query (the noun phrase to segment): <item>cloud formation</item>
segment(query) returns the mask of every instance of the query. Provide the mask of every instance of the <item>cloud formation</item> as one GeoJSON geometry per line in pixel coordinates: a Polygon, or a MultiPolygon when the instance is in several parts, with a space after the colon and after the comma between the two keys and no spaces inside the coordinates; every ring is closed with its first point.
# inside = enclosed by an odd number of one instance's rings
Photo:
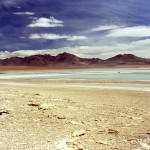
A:
{"type": "Polygon", "coordinates": [[[111,25],[102,25],[104,26],[99,26],[90,30],[91,32],[95,32],[100,31],[109,30],[116,29],[121,27],[123,26],[111,25]]]}
{"type": "Polygon", "coordinates": [[[20,50],[12,52],[6,51],[4,51],[0,52],[0,59],[2,59],[16,56],[21,57],[29,56],[33,55],[42,54],[47,54],[56,55],[60,53],[66,52],[74,54],[80,57],[90,58],[94,57],[97,58],[106,59],[114,56],[120,54],[133,54],[142,57],[146,58],[150,58],[149,48],[150,46],[150,39],[144,39],[146,40],[141,40],[128,43],[120,44],[107,45],[93,46],[81,46],[69,47],[65,47],[56,49],[52,49],[34,50],[20,50]]]}
{"type": "Polygon", "coordinates": [[[44,34],[31,34],[29,35],[29,39],[45,39],[52,40],[67,39],[69,41],[85,40],[88,38],[84,36],[77,36],[63,35],[56,34],[50,33],[46,33],[44,34]]]}
{"type": "Polygon", "coordinates": [[[34,15],[36,13],[32,12],[16,12],[12,14],[19,15],[34,15]]]}
{"type": "Polygon", "coordinates": [[[51,16],[50,18],[41,18],[34,20],[30,25],[29,23],[28,27],[63,27],[63,21],[61,20],[55,19],[55,18],[51,16]]]}
{"type": "Polygon", "coordinates": [[[73,1],[51,0],[39,0],[35,1],[31,0],[0,0],[0,46],[0,51],[9,51],[12,56],[12,51],[21,50],[27,50],[26,52],[28,55],[28,50],[50,49],[50,51],[59,52],[65,51],[80,55],[85,57],[99,57],[106,58],[117,53],[134,52],[144,57],[148,57],[150,54],[149,46],[150,32],[150,12],[149,14],[150,7],[150,3],[146,0],[128,0],[124,1],[122,0],[118,0],[114,2],[114,0],[97,0],[89,1],[85,0],[81,1],[73,1]],[[66,46],[71,46],[67,49],[66,46]]]}
{"type": "Polygon", "coordinates": [[[85,40],[89,39],[85,36],[67,36],[67,40],[70,41],[85,40]]]}
{"type": "Polygon", "coordinates": [[[67,35],[63,35],[55,34],[49,33],[51,34],[30,34],[29,38],[32,39],[47,39],[52,40],[65,39],[67,38],[67,35]]]}
{"type": "Polygon", "coordinates": [[[110,30],[107,36],[108,37],[150,37],[150,26],[134,26],[130,27],[126,27],[114,29],[110,30]]]}

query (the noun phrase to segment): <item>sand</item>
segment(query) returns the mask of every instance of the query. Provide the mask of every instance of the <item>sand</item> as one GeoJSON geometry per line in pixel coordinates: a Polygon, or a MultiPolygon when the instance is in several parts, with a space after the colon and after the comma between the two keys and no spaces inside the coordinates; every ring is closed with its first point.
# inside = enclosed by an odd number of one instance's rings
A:
{"type": "Polygon", "coordinates": [[[104,71],[108,70],[123,69],[130,69],[128,70],[132,69],[131,70],[137,69],[135,70],[150,70],[150,66],[148,65],[132,65],[126,66],[128,65],[122,66],[124,65],[119,66],[120,65],[116,66],[112,66],[114,67],[110,66],[106,67],[107,66],[101,66],[95,67],[97,68],[87,66],[83,67],[79,68],[81,67],[69,67],[69,68],[66,66],[64,66],[64,68],[59,67],[55,68],[53,66],[53,68],[49,66],[0,66],[0,72],[4,72],[17,71],[37,71],[41,70],[45,71],[43,70],[47,71],[49,70],[50,72],[50,70],[54,71],[59,70],[57,71],[62,70],[73,70],[71,71],[76,70],[93,70],[91,71],[96,70],[104,70],[104,71]]]}
{"type": "Polygon", "coordinates": [[[136,82],[102,81],[78,80],[74,81],[70,80],[63,81],[59,80],[46,81],[42,80],[32,80],[4,81],[0,81],[0,149],[7,150],[149,150],[150,148],[150,86],[149,82],[136,82]]]}

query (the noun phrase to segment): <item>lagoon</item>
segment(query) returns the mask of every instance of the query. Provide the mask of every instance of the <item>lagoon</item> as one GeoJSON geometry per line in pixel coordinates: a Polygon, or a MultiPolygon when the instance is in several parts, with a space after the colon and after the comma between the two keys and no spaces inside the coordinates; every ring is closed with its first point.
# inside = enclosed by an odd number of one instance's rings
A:
{"type": "Polygon", "coordinates": [[[85,79],[98,80],[120,80],[139,81],[150,81],[150,70],[135,70],[121,69],[117,69],[115,70],[76,70],[70,70],[52,71],[24,71],[6,72],[6,74],[0,74],[0,80],[7,79],[36,79],[55,80],[69,80],[74,79],[74,80],[78,79],[87,80],[85,79]]]}

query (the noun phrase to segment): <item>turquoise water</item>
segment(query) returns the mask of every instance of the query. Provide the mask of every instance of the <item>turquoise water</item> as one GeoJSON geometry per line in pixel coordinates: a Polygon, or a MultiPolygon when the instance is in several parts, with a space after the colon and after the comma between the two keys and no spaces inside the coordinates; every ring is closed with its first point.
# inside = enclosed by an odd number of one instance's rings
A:
{"type": "Polygon", "coordinates": [[[123,70],[107,71],[103,71],[97,70],[99,71],[91,70],[89,71],[85,70],[81,71],[77,70],[78,71],[47,71],[23,72],[13,72],[4,74],[0,74],[0,79],[49,79],[47,80],[56,79],[84,79],[101,80],[120,80],[141,81],[150,81],[150,70],[123,70]]]}

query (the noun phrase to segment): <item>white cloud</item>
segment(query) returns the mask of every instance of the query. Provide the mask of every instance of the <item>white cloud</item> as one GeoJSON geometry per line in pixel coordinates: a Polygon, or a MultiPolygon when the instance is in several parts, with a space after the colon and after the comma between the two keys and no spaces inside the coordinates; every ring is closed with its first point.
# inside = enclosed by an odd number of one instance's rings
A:
{"type": "Polygon", "coordinates": [[[8,58],[13,56],[11,52],[5,51],[0,51],[0,59],[3,59],[8,58]]]}
{"type": "Polygon", "coordinates": [[[30,27],[63,27],[63,21],[55,19],[54,17],[49,17],[51,18],[41,18],[37,19],[27,26],[30,27]]]}
{"type": "Polygon", "coordinates": [[[36,13],[32,12],[16,12],[12,14],[19,15],[34,15],[36,13]]]}
{"type": "Polygon", "coordinates": [[[150,54],[149,50],[150,44],[150,39],[144,39],[146,40],[141,40],[128,43],[120,44],[107,45],[93,46],[82,46],[70,47],[66,47],[55,49],[34,50],[20,50],[12,52],[5,51],[1,51],[0,54],[0,59],[2,59],[17,56],[22,57],[34,55],[41,54],[47,54],[56,55],[63,52],[66,52],[74,54],[80,57],[90,58],[94,57],[97,58],[106,59],[114,56],[120,54],[132,54],[136,55],[140,57],[146,58],[150,58],[150,54]]]}
{"type": "Polygon", "coordinates": [[[102,25],[104,26],[99,26],[90,30],[91,32],[95,32],[100,31],[109,30],[116,29],[121,27],[123,26],[111,25],[102,25]]]}
{"type": "Polygon", "coordinates": [[[32,39],[45,39],[54,40],[63,39],[67,39],[69,41],[84,40],[86,40],[88,38],[84,36],[77,36],[63,35],[49,33],[47,34],[30,34],[29,38],[32,39]]]}
{"type": "Polygon", "coordinates": [[[51,34],[32,34],[28,37],[31,39],[48,39],[53,40],[62,39],[66,39],[67,37],[67,35],[51,34]]]}
{"type": "Polygon", "coordinates": [[[150,26],[135,26],[131,27],[126,27],[115,29],[110,30],[107,36],[108,37],[150,37],[150,26]]]}
{"type": "Polygon", "coordinates": [[[12,55],[22,57],[34,55],[41,54],[50,54],[50,50],[46,49],[48,50],[21,50],[12,52],[12,55]]]}
{"type": "Polygon", "coordinates": [[[136,41],[129,43],[120,44],[106,45],[88,46],[84,45],[86,46],[67,47],[62,48],[58,49],[54,49],[48,52],[53,55],[57,55],[59,53],[66,52],[74,54],[80,57],[91,58],[95,57],[96,58],[106,59],[114,56],[120,54],[132,54],[136,55],[140,57],[146,58],[150,58],[149,48],[150,46],[150,39],[145,39],[147,40],[142,40],[136,41]]]}
{"type": "MultiPolygon", "coordinates": [[[[12,52],[6,51],[1,51],[0,54],[0,59],[3,59],[13,57],[22,57],[34,55],[39,54],[43,54],[41,53],[45,54],[47,53],[44,53],[44,50],[19,50],[17,51],[12,52]]],[[[48,50],[45,51],[48,52],[48,50]]]]}
{"type": "Polygon", "coordinates": [[[71,41],[82,40],[86,40],[88,38],[85,36],[68,36],[67,40],[71,41]]]}

